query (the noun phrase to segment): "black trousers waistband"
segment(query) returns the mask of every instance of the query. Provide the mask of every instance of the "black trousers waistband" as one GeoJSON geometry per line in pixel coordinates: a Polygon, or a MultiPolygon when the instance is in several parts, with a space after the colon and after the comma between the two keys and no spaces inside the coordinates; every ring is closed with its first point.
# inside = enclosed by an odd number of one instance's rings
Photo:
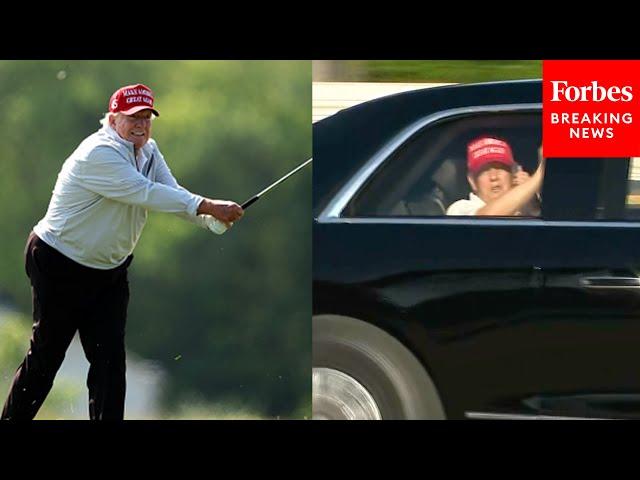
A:
{"type": "MultiPolygon", "coordinates": [[[[99,281],[110,282],[118,280],[127,269],[133,260],[133,255],[129,255],[123,264],[112,269],[104,270],[92,268],[82,265],[61,253],[56,249],[45,242],[32,231],[29,235],[25,249],[25,257],[31,248],[36,262],[40,262],[41,269],[49,272],[63,275],[66,277],[85,278],[91,281],[99,281]]],[[[28,275],[29,275],[28,265],[24,264],[28,275]]]]}

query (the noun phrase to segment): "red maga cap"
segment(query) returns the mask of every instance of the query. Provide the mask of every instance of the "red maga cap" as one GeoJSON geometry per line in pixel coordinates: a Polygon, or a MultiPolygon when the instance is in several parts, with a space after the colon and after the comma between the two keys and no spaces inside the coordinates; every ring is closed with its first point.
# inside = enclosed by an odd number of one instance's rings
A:
{"type": "Polygon", "coordinates": [[[131,115],[144,109],[150,109],[156,117],[160,115],[153,107],[154,97],[150,88],[142,84],[137,84],[123,87],[119,89],[111,96],[109,104],[109,111],[114,113],[119,112],[127,115],[131,115]]]}
{"type": "Polygon", "coordinates": [[[507,142],[491,137],[481,137],[470,142],[467,147],[467,165],[469,172],[475,175],[487,164],[493,162],[503,163],[506,166],[511,167],[515,165],[511,148],[507,142]]]}

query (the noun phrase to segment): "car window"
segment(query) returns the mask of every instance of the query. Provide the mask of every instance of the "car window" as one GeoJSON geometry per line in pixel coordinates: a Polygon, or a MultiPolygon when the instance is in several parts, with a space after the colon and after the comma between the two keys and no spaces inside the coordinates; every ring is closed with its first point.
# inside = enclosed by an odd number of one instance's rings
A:
{"type": "Polygon", "coordinates": [[[448,208],[456,201],[469,198],[472,189],[467,178],[467,146],[475,139],[485,136],[491,136],[506,141],[510,147],[514,161],[526,172],[533,174],[538,164],[538,148],[541,143],[541,112],[512,112],[469,114],[447,119],[427,126],[415,134],[391,155],[363,186],[347,206],[344,214],[351,217],[402,216],[432,217],[445,216],[448,208]]]}
{"type": "MultiPolygon", "coordinates": [[[[369,178],[350,200],[342,214],[346,217],[432,217],[451,218],[451,212],[457,210],[451,205],[461,200],[472,200],[473,191],[468,178],[468,147],[475,139],[491,136],[505,141],[510,147],[514,162],[532,177],[538,165],[538,151],[542,138],[541,111],[522,112],[487,112],[461,115],[425,126],[394,151],[369,178]]],[[[513,215],[499,218],[541,218],[549,220],[599,221],[640,220],[640,158],[547,158],[544,180],[540,189],[522,209],[513,215]]],[[[474,220],[487,217],[473,216],[474,220]]]]}
{"type": "Polygon", "coordinates": [[[640,158],[636,157],[630,158],[630,164],[627,177],[627,191],[625,199],[626,218],[636,220],[640,220],[640,158]]]}

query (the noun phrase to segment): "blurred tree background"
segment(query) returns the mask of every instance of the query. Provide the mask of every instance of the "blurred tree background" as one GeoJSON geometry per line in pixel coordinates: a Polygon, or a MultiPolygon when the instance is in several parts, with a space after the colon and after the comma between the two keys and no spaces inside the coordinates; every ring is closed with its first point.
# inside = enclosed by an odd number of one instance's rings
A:
{"type": "Polygon", "coordinates": [[[314,61],[313,81],[373,82],[440,83],[464,83],[535,78],[542,78],[542,60],[346,60],[342,61],[314,61]]]}
{"type": "MultiPolygon", "coordinates": [[[[0,261],[0,297],[23,313],[4,323],[4,332],[0,337],[0,368],[13,373],[28,346],[31,307],[28,280],[24,272],[23,250],[29,230],[44,216],[57,175],[65,159],[85,137],[100,128],[98,120],[107,109],[110,95],[123,84],[143,83],[153,88],[160,117],[154,121],[152,133],[179,183],[196,194],[242,202],[311,156],[311,63],[307,61],[55,61],[0,61],[0,128],[2,139],[0,190],[0,235],[2,246],[0,261]]],[[[217,236],[169,214],[151,212],[130,269],[131,296],[127,328],[127,347],[138,355],[158,363],[168,374],[161,401],[168,416],[178,415],[186,403],[235,405],[262,418],[310,418],[311,312],[311,167],[285,182],[248,210],[246,216],[223,236],[217,236]]],[[[193,416],[207,416],[196,407],[193,416]]]]}

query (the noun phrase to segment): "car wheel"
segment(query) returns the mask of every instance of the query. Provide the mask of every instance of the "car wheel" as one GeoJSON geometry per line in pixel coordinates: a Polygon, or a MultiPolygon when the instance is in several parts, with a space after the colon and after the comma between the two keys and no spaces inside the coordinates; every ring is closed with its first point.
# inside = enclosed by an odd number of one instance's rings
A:
{"type": "Polygon", "coordinates": [[[408,349],[392,336],[378,327],[353,318],[335,315],[321,315],[313,318],[312,334],[313,342],[313,419],[445,419],[444,410],[435,386],[424,367],[408,349]]]}

